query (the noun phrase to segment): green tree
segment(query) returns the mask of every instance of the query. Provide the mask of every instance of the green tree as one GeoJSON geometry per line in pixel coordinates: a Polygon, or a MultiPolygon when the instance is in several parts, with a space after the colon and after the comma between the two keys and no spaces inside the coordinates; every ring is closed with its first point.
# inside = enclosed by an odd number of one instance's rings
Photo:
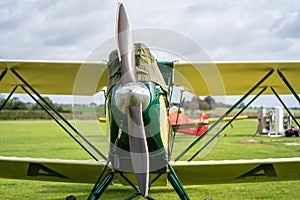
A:
{"type": "MultiPolygon", "coordinates": [[[[11,110],[27,110],[27,107],[25,103],[21,101],[20,101],[18,97],[13,97],[15,98],[9,99],[4,108],[4,109],[11,110]]],[[[1,106],[5,100],[3,99],[0,100],[1,102],[1,106]]]]}
{"type": "MultiPolygon", "coordinates": [[[[56,104],[48,97],[44,97],[44,99],[49,105],[55,109],[60,112],[64,111],[63,110],[62,106],[60,106],[56,104]]],[[[37,103],[33,105],[32,108],[34,110],[42,110],[42,107],[37,103]]],[[[43,101],[40,99],[38,100],[40,104],[45,105],[43,101]]]]}
{"type": "Polygon", "coordinates": [[[214,99],[210,96],[208,96],[204,98],[204,101],[209,105],[209,109],[211,110],[215,109],[216,105],[216,103],[214,99]]]}

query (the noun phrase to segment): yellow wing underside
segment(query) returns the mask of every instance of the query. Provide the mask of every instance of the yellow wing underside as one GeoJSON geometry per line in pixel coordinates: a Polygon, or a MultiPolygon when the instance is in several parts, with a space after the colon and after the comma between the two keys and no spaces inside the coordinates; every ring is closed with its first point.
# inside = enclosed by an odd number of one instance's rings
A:
{"type": "Polygon", "coordinates": [[[284,75],[297,93],[300,93],[300,86],[298,83],[298,78],[300,74],[300,61],[284,61],[280,62],[268,61],[265,62],[261,61],[259,62],[223,62],[201,63],[174,63],[175,75],[175,83],[178,85],[184,85],[185,87],[199,96],[214,96],[237,95],[244,95],[268,73],[272,70],[275,72],[252,94],[258,94],[262,87],[268,86],[268,88],[263,94],[273,94],[270,87],[274,88],[278,94],[292,94],[286,86],[277,73],[279,69],[284,75]]]}
{"type": "MultiPolygon", "coordinates": [[[[24,83],[15,76],[15,74],[10,70],[13,69],[40,94],[72,95],[92,95],[100,91],[103,87],[107,85],[107,66],[105,62],[94,62],[50,61],[19,61],[15,60],[11,61],[0,61],[0,75],[7,68],[7,72],[0,83],[0,93],[10,93],[16,85],[24,85],[24,83]]],[[[16,93],[26,93],[19,87],[16,91],[16,93]]]]}
{"type": "MultiPolygon", "coordinates": [[[[277,73],[277,69],[281,71],[297,93],[300,93],[300,87],[298,79],[300,76],[300,61],[283,61],[277,62],[272,61],[268,62],[222,62],[200,63],[188,63],[174,62],[174,83],[185,87],[199,96],[242,95],[246,93],[263,77],[270,71],[274,69],[274,73],[259,87],[269,86],[264,94],[273,94],[270,87],[274,88],[278,94],[289,94],[291,93],[277,73]]],[[[107,85],[108,78],[106,62],[102,62],[40,61],[0,60],[0,74],[6,69],[8,70],[0,83],[0,93],[10,93],[16,85],[24,85],[11,71],[12,68],[19,74],[36,90],[41,94],[88,95],[92,95],[100,91],[103,87],[107,85]]],[[[25,93],[22,89],[18,88],[16,93],[25,93]]],[[[252,94],[257,94],[260,90],[258,89],[252,94]]]]}

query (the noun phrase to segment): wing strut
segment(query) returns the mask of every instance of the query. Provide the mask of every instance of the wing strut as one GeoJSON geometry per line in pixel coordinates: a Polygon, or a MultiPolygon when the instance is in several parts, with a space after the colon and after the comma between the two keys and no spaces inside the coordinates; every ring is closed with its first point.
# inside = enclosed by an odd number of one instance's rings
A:
{"type": "Polygon", "coordinates": [[[178,130],[177,125],[178,127],[179,114],[180,116],[181,110],[181,105],[183,105],[183,92],[186,90],[181,90],[180,98],[179,102],[178,111],[176,118],[175,128],[174,126],[173,131],[173,138],[172,143],[170,149],[171,147],[169,154],[170,152],[170,157],[173,151],[174,144],[176,135],[176,130],[178,130]]]}
{"type": "Polygon", "coordinates": [[[75,137],[71,133],[57,118],[56,120],[56,117],[40,102],[23,86],[21,86],[24,91],[37,103],[40,107],[44,109],[47,114],[60,126],[77,142],[88,154],[96,160],[98,160],[96,156],[95,156],[75,137]]]}
{"type": "Polygon", "coordinates": [[[291,116],[294,121],[297,125],[299,128],[300,126],[300,125],[297,120],[289,109],[282,100],[279,96],[278,94],[272,86],[271,89],[277,98],[284,107],[288,113],[289,115],[290,116],[291,116]]]}
{"type": "MultiPolygon", "coordinates": [[[[100,156],[105,160],[107,160],[106,156],[101,152],[91,143],[73,126],[54,108],[30,85],[25,79],[12,68],[9,70],[27,87],[47,106],[42,105],[24,86],[21,86],[23,90],[45,110],[50,116],[53,119],[74,139],[88,154],[96,160],[98,161],[99,160],[95,154],[96,153],[100,156]],[[54,115],[50,113],[48,109],[49,109],[54,112],[59,119],[60,119],[71,129],[92,149],[95,153],[93,153],[84,146],[67,128],[60,122],[58,120],[54,115]]],[[[17,88],[17,85],[10,94],[9,97],[12,95],[17,88]]],[[[1,76],[4,73],[2,72],[1,76]]],[[[9,99],[8,97],[7,100],[9,99]]]]}
{"type": "Polygon", "coordinates": [[[291,85],[280,70],[278,68],[277,72],[280,77],[292,93],[298,101],[300,104],[300,98],[297,93],[293,88],[291,85]]]}
{"type": "Polygon", "coordinates": [[[180,159],[197,144],[201,141],[200,140],[212,130],[226,117],[239,105],[250,95],[252,94],[254,90],[255,90],[267,79],[273,74],[274,70],[275,69],[272,69],[253,87],[237,102],[230,108],[226,111],[224,115],[220,117],[217,121],[210,126],[208,130],[199,137],[193,142],[181,153],[175,158],[175,161],[177,161],[180,159]]]}
{"type": "Polygon", "coordinates": [[[236,117],[240,115],[245,109],[249,107],[249,105],[251,105],[253,101],[257,99],[267,88],[267,86],[265,86],[251,101],[238,112],[235,116],[220,129],[216,134],[201,147],[188,161],[190,162],[191,161],[202,151],[217,137],[221,134],[221,132],[225,130],[227,127],[229,125],[234,121],[236,117]]]}
{"type": "Polygon", "coordinates": [[[2,110],[8,101],[14,93],[18,87],[20,85],[16,85],[10,93],[3,103],[0,107],[0,112],[2,110]]]}
{"type": "Polygon", "coordinates": [[[1,81],[6,74],[8,70],[7,71],[7,67],[4,71],[3,70],[0,76],[0,83],[1,81]]]}

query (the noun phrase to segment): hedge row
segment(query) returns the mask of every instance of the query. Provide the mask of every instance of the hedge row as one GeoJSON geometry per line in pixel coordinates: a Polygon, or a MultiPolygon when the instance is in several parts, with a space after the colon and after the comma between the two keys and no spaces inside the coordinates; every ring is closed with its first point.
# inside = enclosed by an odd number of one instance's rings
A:
{"type": "MultiPolygon", "coordinates": [[[[0,112],[0,120],[47,120],[52,119],[49,115],[49,114],[42,110],[13,110],[15,111],[9,110],[3,110],[1,111],[0,112]]],[[[64,113],[60,114],[63,115],[66,119],[70,120],[74,118],[74,117],[77,119],[87,120],[91,119],[95,119],[99,116],[97,116],[90,114],[76,114],[75,116],[71,113],[64,113]]]]}

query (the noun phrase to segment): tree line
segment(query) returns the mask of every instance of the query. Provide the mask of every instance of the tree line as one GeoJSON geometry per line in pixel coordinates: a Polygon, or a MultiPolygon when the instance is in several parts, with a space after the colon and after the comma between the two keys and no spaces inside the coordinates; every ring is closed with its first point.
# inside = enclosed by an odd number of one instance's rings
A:
{"type": "MultiPolygon", "coordinates": [[[[13,120],[36,119],[51,119],[48,113],[44,111],[40,104],[45,106],[45,104],[42,100],[38,100],[38,103],[26,102],[22,101],[17,97],[10,98],[7,102],[4,96],[0,96],[0,120],[13,120]]],[[[101,104],[99,105],[94,103],[86,104],[76,104],[74,109],[73,105],[69,104],[57,104],[52,101],[49,97],[42,97],[47,103],[49,105],[64,116],[65,118],[69,119],[73,119],[74,114],[82,119],[90,119],[95,117],[95,113],[97,116],[101,116],[105,114],[104,110],[105,106],[101,104]]]]}
{"type": "MultiPolygon", "coordinates": [[[[191,110],[212,110],[218,107],[224,106],[225,105],[220,105],[220,103],[216,103],[212,96],[208,96],[203,99],[203,100],[199,97],[195,96],[190,100],[192,101],[185,101],[182,106],[184,109],[191,110]]],[[[42,109],[38,103],[23,102],[17,97],[13,97],[7,101],[3,109],[8,110],[42,110],[42,109]]],[[[71,112],[67,110],[66,110],[60,105],[55,103],[48,97],[44,97],[45,101],[58,111],[61,112],[71,112]]],[[[6,99],[2,96],[0,96],[0,106],[2,106],[6,99]]],[[[40,99],[39,102],[43,104],[40,99]]]]}
{"type": "MultiPolygon", "coordinates": [[[[17,97],[10,98],[6,103],[5,102],[6,101],[5,97],[0,95],[0,120],[17,119],[50,119],[47,113],[43,111],[42,107],[39,104],[45,105],[40,99],[39,103],[23,102],[17,97]],[[5,106],[2,106],[4,102],[5,106]]],[[[217,103],[212,97],[208,96],[202,99],[199,97],[195,96],[189,101],[183,101],[181,107],[187,110],[194,111],[199,110],[206,111],[213,110],[217,107],[222,107],[226,106],[221,103],[217,103]]],[[[49,97],[44,97],[44,100],[55,109],[59,112],[65,114],[72,114],[70,113],[75,112],[78,114],[92,114],[85,108],[87,105],[83,106],[75,107],[78,109],[75,111],[72,111],[72,105],[63,105],[54,103],[49,97]]],[[[95,107],[97,113],[103,115],[104,111],[104,105],[89,105],[95,107]]]]}
{"type": "Polygon", "coordinates": [[[213,110],[217,107],[223,107],[224,105],[216,102],[213,97],[209,96],[202,98],[204,99],[199,98],[201,97],[195,96],[190,100],[192,101],[187,101],[183,102],[183,103],[182,107],[186,110],[202,110],[204,111],[213,110]]]}
{"type": "MultiPolygon", "coordinates": [[[[0,106],[4,105],[3,109],[6,110],[42,110],[41,106],[37,103],[24,102],[22,101],[17,97],[10,98],[6,103],[5,102],[6,99],[2,96],[0,96],[0,106]],[[5,103],[5,105],[3,104],[5,103]]],[[[69,111],[64,110],[62,106],[54,103],[49,97],[44,97],[45,101],[58,111],[61,112],[67,112],[69,111]]],[[[41,103],[42,103],[40,99],[39,101],[41,103]]]]}

